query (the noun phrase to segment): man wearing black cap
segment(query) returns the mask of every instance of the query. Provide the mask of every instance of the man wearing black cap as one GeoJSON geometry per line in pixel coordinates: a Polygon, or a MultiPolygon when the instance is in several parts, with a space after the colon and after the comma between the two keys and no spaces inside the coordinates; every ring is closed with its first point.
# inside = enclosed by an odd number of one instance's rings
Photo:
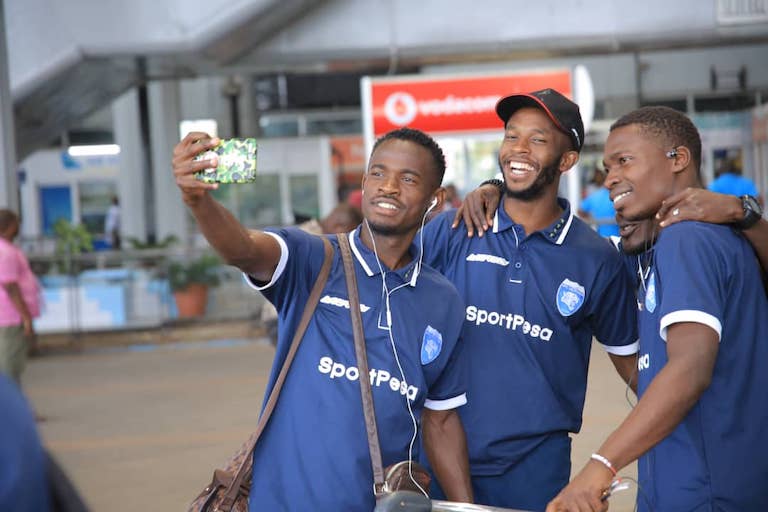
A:
{"type": "Polygon", "coordinates": [[[585,137],[578,106],[554,90],[548,89],[527,94],[515,94],[502,99],[495,110],[506,125],[498,161],[504,178],[505,195],[486,236],[467,237],[463,229],[452,229],[454,212],[442,213],[424,228],[426,263],[443,272],[456,286],[466,302],[464,336],[470,362],[469,401],[460,411],[467,435],[473,487],[477,503],[530,510],[544,510],[548,501],[568,482],[570,471],[570,433],[580,429],[592,336],[599,340],[626,381],[635,367],[636,340],[635,309],[630,280],[615,249],[575,215],[567,201],[557,197],[560,176],[576,163],[585,137]]]}

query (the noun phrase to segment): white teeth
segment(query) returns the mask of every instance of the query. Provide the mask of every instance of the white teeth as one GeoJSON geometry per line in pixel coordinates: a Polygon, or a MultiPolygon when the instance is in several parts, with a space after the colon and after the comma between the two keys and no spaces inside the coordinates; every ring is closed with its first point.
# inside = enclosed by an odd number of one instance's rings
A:
{"type": "Polygon", "coordinates": [[[395,210],[398,208],[397,207],[389,203],[385,203],[381,202],[376,204],[377,206],[382,208],[395,210]]]}
{"type": "Polygon", "coordinates": [[[624,198],[631,194],[631,192],[625,192],[620,194],[613,199],[613,203],[615,204],[624,198]]]}
{"type": "Polygon", "coordinates": [[[521,172],[534,171],[534,167],[532,165],[524,163],[518,162],[510,162],[509,165],[510,169],[514,172],[514,171],[521,172]]]}

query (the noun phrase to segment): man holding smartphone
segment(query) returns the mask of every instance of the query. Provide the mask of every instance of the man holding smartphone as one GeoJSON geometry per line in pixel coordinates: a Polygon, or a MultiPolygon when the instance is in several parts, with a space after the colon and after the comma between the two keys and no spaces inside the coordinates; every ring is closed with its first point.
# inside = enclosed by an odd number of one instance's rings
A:
{"type": "MultiPolygon", "coordinates": [[[[433,139],[416,130],[400,129],[385,135],[375,143],[363,182],[363,223],[346,235],[353,250],[370,375],[361,375],[356,366],[346,280],[337,247],[329,277],[268,423],[254,450],[250,510],[372,510],[375,505],[372,470],[358,379],[370,377],[384,466],[412,457],[417,421],[434,470],[450,500],[472,501],[465,440],[457,409],[466,402],[465,366],[460,338],[463,305],[454,287],[436,271],[421,264],[420,248],[413,241],[428,212],[442,201],[441,183],[445,167],[444,155],[433,139]],[[431,307],[435,296],[441,298],[441,308],[431,307]]],[[[250,231],[208,193],[220,185],[198,181],[194,173],[217,165],[216,159],[195,161],[195,156],[217,145],[218,140],[203,133],[190,133],[175,147],[173,161],[174,173],[183,197],[204,235],[223,260],[243,271],[249,284],[259,290],[276,306],[279,314],[278,344],[267,391],[272,390],[310,291],[324,259],[323,240],[296,228],[250,231]]]]}

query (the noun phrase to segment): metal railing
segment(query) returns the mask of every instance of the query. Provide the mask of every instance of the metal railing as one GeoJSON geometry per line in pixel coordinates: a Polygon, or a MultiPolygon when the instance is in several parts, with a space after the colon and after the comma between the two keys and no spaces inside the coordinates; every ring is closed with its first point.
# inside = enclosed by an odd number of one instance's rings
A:
{"type": "MultiPolygon", "coordinates": [[[[90,330],[115,330],[137,328],[158,327],[176,319],[176,308],[168,280],[168,267],[172,262],[189,261],[206,253],[205,249],[185,250],[174,248],[90,252],[65,255],[60,257],[49,254],[30,254],[29,261],[43,287],[44,302],[42,315],[35,323],[39,332],[78,332],[90,330]]],[[[209,289],[208,306],[205,318],[212,320],[247,319],[257,317],[265,300],[245,283],[240,272],[231,267],[220,265],[215,271],[220,279],[220,284],[209,289]]]]}
{"type": "Polygon", "coordinates": [[[386,496],[379,500],[375,508],[374,512],[526,512],[520,510],[446,501],[432,500],[421,494],[409,491],[399,491],[386,496]]]}

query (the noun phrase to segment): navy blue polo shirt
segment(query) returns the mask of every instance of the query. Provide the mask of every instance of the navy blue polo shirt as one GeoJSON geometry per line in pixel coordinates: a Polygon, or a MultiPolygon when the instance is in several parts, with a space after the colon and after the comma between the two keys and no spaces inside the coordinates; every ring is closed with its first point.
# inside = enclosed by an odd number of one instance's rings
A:
{"type": "Polygon", "coordinates": [[[753,250],[745,240],[727,227],[695,222],[682,222],[664,228],[651,252],[634,261],[652,261],[644,271],[638,293],[640,344],[638,391],[641,396],[667,362],[666,335],[669,326],[682,322],[702,323],[716,331],[720,338],[717,358],[710,385],[682,422],[671,434],[640,458],[638,471],[642,494],[650,499],[650,508],[642,497],[638,497],[639,510],[666,510],[743,512],[768,510],[768,399],[768,372],[764,369],[768,356],[768,304],[753,250]]]}
{"type": "MultiPolygon", "coordinates": [[[[250,504],[251,510],[371,510],[375,507],[372,472],[358,378],[368,378],[371,382],[384,466],[407,458],[414,429],[405,399],[410,400],[417,422],[424,407],[440,410],[452,409],[466,403],[466,370],[459,340],[464,306],[455,288],[440,274],[427,266],[418,267],[418,247],[411,245],[412,263],[393,272],[384,268],[390,299],[392,337],[405,379],[398,368],[388,328],[381,272],[375,256],[359,239],[360,227],[348,235],[353,252],[370,375],[360,377],[355,355],[347,289],[341,257],[335,236],[330,238],[335,250],[333,265],[319,303],[294,360],[270,421],[255,449],[250,504]]],[[[271,282],[259,288],[278,310],[279,320],[277,351],[267,389],[271,390],[287,353],[294,332],[324,258],[322,239],[289,227],[271,233],[281,245],[282,256],[271,282]]],[[[418,442],[413,457],[418,457],[418,442]]]]}
{"type": "Polygon", "coordinates": [[[467,436],[472,475],[491,475],[503,473],[553,433],[577,432],[581,425],[592,336],[596,337],[608,352],[620,355],[632,355],[637,351],[634,292],[620,255],[610,243],[572,213],[567,201],[559,199],[564,214],[546,229],[528,235],[499,207],[492,228],[482,237],[467,237],[465,227],[451,228],[454,212],[443,213],[424,227],[425,261],[445,275],[457,287],[466,304],[463,336],[469,362],[468,404],[460,410],[467,436]]]}
{"type": "Polygon", "coordinates": [[[0,408],[2,415],[0,422],[0,510],[20,512],[45,512],[50,511],[49,486],[46,456],[38,435],[32,411],[15,382],[11,381],[6,375],[0,374],[0,408]]]}

